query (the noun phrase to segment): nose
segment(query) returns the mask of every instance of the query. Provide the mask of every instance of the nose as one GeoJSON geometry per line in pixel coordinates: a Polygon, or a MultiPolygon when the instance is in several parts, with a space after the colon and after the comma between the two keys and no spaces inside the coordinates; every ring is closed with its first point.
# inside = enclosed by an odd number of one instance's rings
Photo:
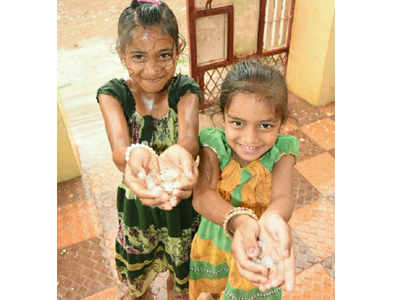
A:
{"type": "Polygon", "coordinates": [[[155,59],[150,59],[146,62],[145,67],[145,72],[146,76],[152,78],[150,77],[157,76],[161,71],[162,67],[160,63],[155,59]]]}
{"type": "Polygon", "coordinates": [[[242,142],[247,145],[256,145],[257,143],[257,129],[252,126],[248,126],[243,133],[243,137],[242,142]]]}

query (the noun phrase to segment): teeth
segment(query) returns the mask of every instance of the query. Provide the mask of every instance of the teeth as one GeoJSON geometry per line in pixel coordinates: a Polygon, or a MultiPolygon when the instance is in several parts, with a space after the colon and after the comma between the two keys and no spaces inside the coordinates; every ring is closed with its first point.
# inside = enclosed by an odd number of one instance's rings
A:
{"type": "Polygon", "coordinates": [[[257,147],[251,146],[243,146],[248,150],[255,150],[256,148],[257,147]]]}

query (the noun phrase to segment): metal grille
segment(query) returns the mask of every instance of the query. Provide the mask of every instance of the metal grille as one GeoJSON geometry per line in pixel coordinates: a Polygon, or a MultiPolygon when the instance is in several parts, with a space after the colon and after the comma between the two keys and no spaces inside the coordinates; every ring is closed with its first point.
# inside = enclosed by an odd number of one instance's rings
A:
{"type": "Polygon", "coordinates": [[[205,72],[203,77],[204,79],[204,100],[202,103],[202,108],[205,108],[209,106],[214,104],[218,99],[220,92],[222,83],[224,78],[231,68],[231,66],[228,66],[209,70],[205,72]]]}
{"type": "Polygon", "coordinates": [[[234,5],[212,8],[212,0],[208,1],[204,9],[197,9],[194,4],[194,1],[187,0],[188,24],[190,56],[190,75],[197,80],[203,93],[203,97],[201,105],[202,110],[214,104],[218,99],[222,82],[228,72],[231,68],[233,64],[245,59],[258,58],[266,63],[275,66],[284,76],[286,73],[286,69],[290,44],[291,29],[293,18],[294,0],[260,0],[259,5],[259,17],[257,33],[257,49],[256,53],[241,56],[234,53],[234,27],[233,23],[234,15],[234,5]],[[225,15],[227,20],[226,51],[226,58],[221,61],[212,60],[199,63],[198,59],[197,46],[196,19],[200,18],[216,16],[219,15],[225,15]]]}
{"type": "MultiPolygon", "coordinates": [[[[204,98],[202,102],[201,109],[204,109],[216,103],[218,100],[221,89],[221,85],[225,77],[233,65],[228,65],[228,66],[212,69],[204,72],[203,76],[204,80],[204,86],[203,90],[204,94],[204,98]]],[[[284,76],[285,74],[287,61],[288,59],[288,53],[281,53],[273,55],[258,58],[264,63],[275,66],[284,76]]]]}
{"type": "Polygon", "coordinates": [[[281,53],[269,56],[262,57],[258,58],[265,63],[271,65],[275,66],[275,68],[277,68],[284,76],[286,73],[286,67],[288,59],[288,53],[286,52],[282,53],[281,53]]]}

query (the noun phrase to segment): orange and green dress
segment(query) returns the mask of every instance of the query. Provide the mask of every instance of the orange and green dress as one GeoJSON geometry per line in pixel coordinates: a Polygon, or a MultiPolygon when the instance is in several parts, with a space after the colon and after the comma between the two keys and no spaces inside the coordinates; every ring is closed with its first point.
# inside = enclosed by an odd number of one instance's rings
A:
{"type": "MultiPolygon", "coordinates": [[[[224,199],[236,207],[252,208],[259,218],[267,208],[271,198],[272,171],[275,163],[284,155],[293,155],[297,158],[299,150],[299,142],[295,136],[279,135],[274,146],[259,159],[250,163],[245,167],[241,167],[239,163],[231,157],[232,151],[228,144],[223,130],[216,128],[204,128],[200,134],[200,145],[211,147],[218,156],[221,176],[217,186],[217,191],[224,199]]],[[[189,293],[190,299],[195,300],[201,292],[221,294],[220,299],[239,300],[249,299],[254,300],[263,299],[274,300],[281,299],[281,288],[273,288],[263,292],[261,291],[240,275],[232,255],[231,244],[231,239],[226,236],[222,227],[202,216],[200,226],[193,240],[190,258],[189,293]]]]}

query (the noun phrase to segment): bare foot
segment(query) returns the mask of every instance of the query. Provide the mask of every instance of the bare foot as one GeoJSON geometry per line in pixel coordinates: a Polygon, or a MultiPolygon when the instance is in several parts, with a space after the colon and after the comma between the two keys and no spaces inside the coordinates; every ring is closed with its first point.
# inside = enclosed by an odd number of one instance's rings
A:
{"type": "Polygon", "coordinates": [[[214,300],[214,299],[210,293],[207,293],[203,292],[198,296],[197,300],[214,300]]]}
{"type": "Polygon", "coordinates": [[[171,277],[171,274],[169,274],[167,281],[167,288],[168,300],[189,300],[189,298],[188,294],[183,294],[177,293],[174,289],[174,283],[171,277]]]}

